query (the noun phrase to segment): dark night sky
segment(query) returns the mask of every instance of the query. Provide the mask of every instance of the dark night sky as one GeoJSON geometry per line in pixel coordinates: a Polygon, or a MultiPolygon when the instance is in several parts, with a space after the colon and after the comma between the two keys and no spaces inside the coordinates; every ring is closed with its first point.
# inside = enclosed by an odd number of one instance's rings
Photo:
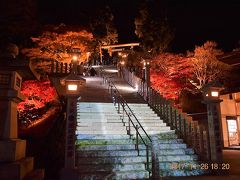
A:
{"type": "MultiPolygon", "coordinates": [[[[195,45],[200,45],[209,39],[218,42],[219,46],[226,51],[230,51],[234,48],[239,47],[240,33],[240,0],[211,0],[207,1],[199,0],[162,0],[163,3],[168,15],[168,19],[175,32],[175,38],[172,47],[173,51],[180,52],[193,49],[195,45]]],[[[84,24],[90,15],[94,14],[99,9],[107,5],[108,5],[112,8],[115,19],[115,25],[119,34],[119,42],[122,43],[134,41],[138,41],[134,33],[134,20],[141,0],[87,0],[83,1],[79,0],[69,0],[63,1],[51,0],[41,0],[39,6],[39,16],[43,24],[44,23],[58,23],[62,22],[68,24],[84,24]]],[[[159,6],[155,6],[156,10],[159,6]]]]}

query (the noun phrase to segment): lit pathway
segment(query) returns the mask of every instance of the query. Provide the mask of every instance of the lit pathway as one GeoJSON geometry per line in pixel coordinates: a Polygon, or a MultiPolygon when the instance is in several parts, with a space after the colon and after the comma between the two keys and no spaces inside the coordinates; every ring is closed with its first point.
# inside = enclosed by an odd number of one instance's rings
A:
{"type": "MultiPolygon", "coordinates": [[[[108,92],[108,85],[103,83],[103,79],[100,77],[95,76],[93,77],[82,77],[87,80],[86,81],[86,85],[80,90],[81,102],[112,102],[112,100],[108,92]]],[[[112,80],[120,92],[128,103],[144,103],[144,102],[141,97],[137,94],[136,90],[126,83],[123,79],[119,78],[118,79],[118,74],[116,69],[112,67],[109,67],[105,72],[108,77],[112,77],[112,80]]]]}

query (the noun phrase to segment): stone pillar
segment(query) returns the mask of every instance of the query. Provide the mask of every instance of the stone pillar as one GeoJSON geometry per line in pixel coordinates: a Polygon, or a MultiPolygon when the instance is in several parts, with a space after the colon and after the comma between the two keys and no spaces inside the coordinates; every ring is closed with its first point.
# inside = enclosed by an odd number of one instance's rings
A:
{"type": "Polygon", "coordinates": [[[221,129],[222,131],[221,117],[220,104],[221,100],[212,100],[210,101],[205,101],[206,105],[207,103],[208,119],[208,129],[209,137],[210,151],[211,161],[216,162],[222,162],[222,134],[221,129]]]}
{"type": "Polygon", "coordinates": [[[26,141],[24,140],[18,139],[17,110],[17,104],[23,99],[20,93],[22,77],[16,72],[8,71],[0,71],[0,175],[1,179],[23,179],[29,172],[33,170],[33,158],[25,158],[26,146],[26,141]]]}
{"type": "Polygon", "coordinates": [[[219,95],[221,88],[222,90],[220,83],[216,82],[212,82],[210,85],[210,83],[204,86],[203,89],[203,99],[204,97],[203,103],[207,105],[208,119],[208,132],[209,136],[210,154],[210,158],[212,162],[222,162],[222,150],[223,146],[222,137],[222,122],[221,117],[220,102],[223,101],[219,99],[219,95]]]}
{"type": "Polygon", "coordinates": [[[77,97],[68,97],[67,102],[67,113],[66,132],[66,136],[65,155],[65,168],[67,168],[71,169],[75,168],[75,132],[76,128],[77,104],[77,97]]]}
{"type": "Polygon", "coordinates": [[[64,167],[61,171],[60,179],[63,180],[69,180],[67,179],[75,180],[79,179],[77,170],[75,167],[75,141],[76,139],[75,134],[77,122],[77,100],[80,100],[79,94],[80,92],[80,87],[85,85],[86,84],[86,80],[78,76],[72,72],[67,76],[60,80],[61,84],[65,85],[65,96],[67,99],[67,108],[66,113],[67,117],[66,122],[66,131],[65,156],[64,167]],[[73,86],[74,88],[71,87],[73,86]]]}

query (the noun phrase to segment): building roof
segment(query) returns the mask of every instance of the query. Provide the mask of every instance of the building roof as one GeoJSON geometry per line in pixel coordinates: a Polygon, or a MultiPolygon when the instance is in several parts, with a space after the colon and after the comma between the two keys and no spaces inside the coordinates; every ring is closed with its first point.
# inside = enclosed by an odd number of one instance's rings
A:
{"type": "Polygon", "coordinates": [[[236,49],[235,48],[232,52],[226,53],[218,57],[219,60],[223,62],[232,66],[239,66],[240,68],[240,48],[236,49]]]}

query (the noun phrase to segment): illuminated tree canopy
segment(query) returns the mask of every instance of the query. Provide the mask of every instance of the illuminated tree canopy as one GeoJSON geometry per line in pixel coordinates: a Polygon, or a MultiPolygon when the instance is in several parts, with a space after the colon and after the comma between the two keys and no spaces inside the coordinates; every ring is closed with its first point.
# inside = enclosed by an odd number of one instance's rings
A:
{"type": "Polygon", "coordinates": [[[22,83],[22,87],[21,92],[25,97],[25,99],[24,101],[19,103],[18,106],[18,111],[20,112],[24,110],[29,110],[38,109],[43,107],[48,103],[54,101],[56,98],[56,92],[54,88],[50,86],[50,81],[43,81],[29,80],[31,81],[26,81],[22,83]]]}
{"type": "Polygon", "coordinates": [[[190,54],[191,60],[192,71],[194,75],[198,82],[197,83],[197,88],[200,89],[207,83],[217,79],[224,75],[224,74],[229,67],[225,64],[218,60],[217,56],[218,56],[224,53],[219,49],[217,49],[217,45],[216,43],[211,41],[207,41],[204,45],[200,46],[197,46],[192,54],[190,54]]]}
{"type": "Polygon", "coordinates": [[[185,56],[168,53],[163,53],[158,55],[151,61],[151,84],[153,88],[161,93],[165,98],[170,99],[178,99],[179,96],[182,90],[191,88],[191,85],[188,80],[192,75],[191,71],[191,67],[189,61],[185,56]]]}
{"type": "Polygon", "coordinates": [[[77,29],[75,31],[65,28],[64,25],[59,25],[61,26],[55,27],[53,31],[45,31],[38,37],[32,37],[31,39],[34,44],[34,47],[26,48],[22,49],[22,53],[29,57],[31,61],[32,60],[36,61],[32,63],[37,67],[41,67],[45,69],[49,67],[49,60],[53,59],[59,61],[59,62],[70,63],[72,59],[71,52],[72,48],[77,48],[81,50],[81,55],[79,61],[82,62],[86,61],[87,57],[87,52],[91,50],[91,45],[93,38],[92,34],[85,30],[81,30],[77,29]]]}

